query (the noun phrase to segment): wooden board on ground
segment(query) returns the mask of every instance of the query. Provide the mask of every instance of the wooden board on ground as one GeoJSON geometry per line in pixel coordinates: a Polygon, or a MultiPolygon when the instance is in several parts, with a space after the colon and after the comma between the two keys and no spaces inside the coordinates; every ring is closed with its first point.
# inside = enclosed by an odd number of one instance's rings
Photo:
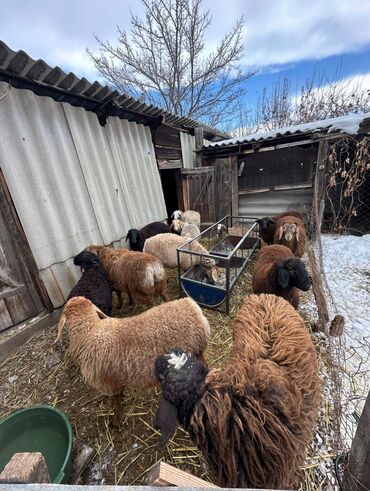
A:
{"type": "Polygon", "coordinates": [[[218,486],[213,485],[213,484],[196,477],[189,473],[183,471],[163,462],[160,462],[148,473],[147,486],[172,486],[198,488],[218,488],[218,486]]]}

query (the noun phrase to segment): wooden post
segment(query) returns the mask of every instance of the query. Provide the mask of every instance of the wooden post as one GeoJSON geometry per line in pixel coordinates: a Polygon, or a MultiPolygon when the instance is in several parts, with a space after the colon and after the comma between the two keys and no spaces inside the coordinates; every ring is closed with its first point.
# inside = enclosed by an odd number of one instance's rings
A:
{"type": "Polygon", "coordinates": [[[201,167],[202,165],[202,158],[203,138],[203,128],[201,127],[196,127],[194,130],[195,141],[196,161],[196,167],[201,167]]]}
{"type": "MultiPolygon", "coordinates": [[[[230,164],[231,182],[231,212],[232,216],[239,216],[239,210],[238,175],[238,159],[237,155],[233,155],[229,157],[230,164]]],[[[236,221],[232,225],[237,225],[236,221]]]]}
{"type": "Polygon", "coordinates": [[[370,464],[369,460],[370,452],[370,393],[369,391],[358,425],[352,444],[349,457],[349,464],[344,476],[344,491],[361,491],[370,489],[370,464]]]}
{"type": "Polygon", "coordinates": [[[312,209],[311,227],[313,240],[317,240],[318,237],[321,231],[322,219],[324,210],[325,202],[326,172],[327,165],[328,141],[320,141],[318,147],[317,159],[314,186],[312,209]]]}

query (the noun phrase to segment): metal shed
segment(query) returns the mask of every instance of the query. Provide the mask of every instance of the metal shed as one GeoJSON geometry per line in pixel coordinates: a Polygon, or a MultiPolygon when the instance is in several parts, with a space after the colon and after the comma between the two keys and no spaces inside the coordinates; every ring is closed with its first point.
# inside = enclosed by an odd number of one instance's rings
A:
{"type": "Polygon", "coordinates": [[[189,151],[195,128],[201,126],[208,137],[226,135],[189,118],[176,116],[157,107],[149,106],[101,85],[97,82],[92,83],[71,73],[66,74],[58,67],[51,68],[42,60],[33,60],[23,51],[14,52],[0,40],[0,331],[40,313],[45,308],[52,309],[62,305],[80,273],[73,263],[73,257],[90,243],[98,243],[124,245],[127,230],[168,216],[158,163],[161,157],[158,153],[160,138],[164,142],[163,149],[171,158],[171,144],[175,142],[175,153],[183,160],[189,160],[193,157],[189,151]],[[184,158],[182,154],[182,140],[184,140],[184,158]]]}

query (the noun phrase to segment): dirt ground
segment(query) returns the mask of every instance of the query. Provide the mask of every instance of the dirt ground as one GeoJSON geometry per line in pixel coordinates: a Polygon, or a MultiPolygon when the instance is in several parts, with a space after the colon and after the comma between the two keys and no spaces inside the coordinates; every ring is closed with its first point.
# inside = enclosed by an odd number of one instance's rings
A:
{"type": "MultiPolygon", "coordinates": [[[[204,479],[213,481],[206,461],[182,428],[178,427],[176,434],[163,451],[158,450],[159,433],[152,426],[159,398],[159,389],[138,393],[128,390],[124,395],[124,422],[118,430],[109,423],[113,412],[110,399],[99,394],[84,384],[78,369],[69,359],[66,340],[61,349],[55,350],[52,344],[56,336],[56,328],[51,326],[11,354],[0,367],[0,418],[17,409],[37,404],[50,404],[64,410],[72,425],[74,435],[94,448],[98,453],[82,477],[82,484],[119,484],[123,485],[144,484],[148,472],[160,459],[204,479]]],[[[231,346],[233,320],[246,294],[251,293],[251,275],[248,268],[239,279],[232,293],[230,316],[217,312],[203,309],[211,325],[211,340],[206,352],[206,357],[211,367],[221,367],[227,357],[231,346]]],[[[316,437],[309,451],[310,457],[302,475],[301,489],[333,489],[329,487],[321,487],[320,481],[325,484],[329,481],[325,476],[328,467],[318,455],[323,453],[321,443],[330,433],[326,407],[323,403],[318,442],[316,437]]],[[[168,270],[170,298],[175,300],[179,295],[177,271],[168,270]]],[[[139,313],[146,307],[136,306],[124,309],[121,314],[115,310],[114,315],[127,316],[139,313]]],[[[325,342],[321,336],[314,337],[321,363],[325,349],[325,342]]],[[[330,459],[330,445],[324,449],[324,461],[330,459]]],[[[306,301],[307,293],[302,295],[302,303],[306,301]]]]}

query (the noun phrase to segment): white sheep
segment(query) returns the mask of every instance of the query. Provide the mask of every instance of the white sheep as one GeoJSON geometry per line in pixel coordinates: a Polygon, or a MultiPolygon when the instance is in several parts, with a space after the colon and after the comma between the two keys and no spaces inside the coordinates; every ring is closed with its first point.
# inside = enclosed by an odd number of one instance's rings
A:
{"type": "Polygon", "coordinates": [[[182,222],[189,223],[193,223],[197,225],[200,229],[201,219],[200,213],[192,210],[187,210],[183,212],[181,210],[177,210],[173,212],[172,217],[175,220],[181,220],[182,222]]]}
{"type": "MultiPolygon", "coordinates": [[[[155,256],[161,260],[164,265],[170,268],[177,268],[177,248],[180,247],[189,242],[189,238],[180,236],[173,234],[162,234],[146,239],[143,251],[155,256]]],[[[193,265],[201,263],[207,267],[212,267],[216,264],[215,260],[209,257],[204,257],[180,252],[180,268],[184,271],[188,270],[193,265]]],[[[187,249],[193,252],[197,252],[205,254],[209,254],[207,250],[197,241],[193,241],[188,245],[187,249]]]]}

